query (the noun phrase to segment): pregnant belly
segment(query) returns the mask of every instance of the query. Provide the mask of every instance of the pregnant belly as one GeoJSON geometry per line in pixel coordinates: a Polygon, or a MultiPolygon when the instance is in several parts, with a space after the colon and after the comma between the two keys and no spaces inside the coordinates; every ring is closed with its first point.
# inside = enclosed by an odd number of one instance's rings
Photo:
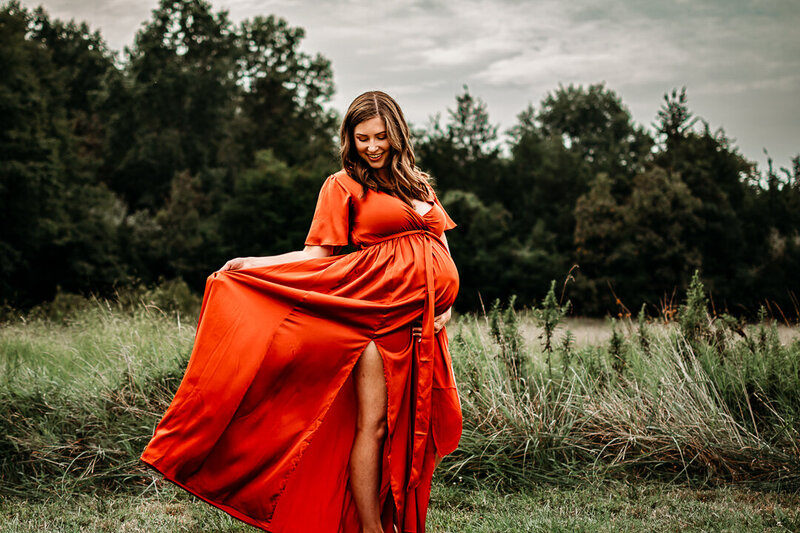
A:
{"type": "Polygon", "coordinates": [[[459,287],[459,279],[456,267],[449,254],[445,251],[438,253],[434,249],[433,259],[433,263],[435,291],[435,314],[437,315],[443,312],[453,305],[457,295],[459,287]]]}

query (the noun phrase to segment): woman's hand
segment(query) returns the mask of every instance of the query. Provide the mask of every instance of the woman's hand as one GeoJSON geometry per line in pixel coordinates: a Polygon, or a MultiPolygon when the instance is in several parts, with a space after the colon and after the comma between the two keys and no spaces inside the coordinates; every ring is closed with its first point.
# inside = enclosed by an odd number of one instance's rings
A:
{"type": "MultiPolygon", "coordinates": [[[[452,315],[452,308],[448,308],[443,314],[439,315],[434,318],[434,333],[438,334],[450,319],[452,315]]],[[[417,338],[417,340],[421,340],[422,332],[422,326],[414,326],[412,329],[412,336],[417,338]]]]}
{"type": "Polygon", "coordinates": [[[452,308],[448,308],[445,312],[438,316],[434,318],[434,333],[439,333],[439,331],[443,329],[445,325],[450,319],[452,315],[452,308]]]}
{"type": "Polygon", "coordinates": [[[221,272],[232,270],[237,270],[244,269],[249,267],[249,257],[239,257],[230,260],[225,263],[219,270],[221,272]]]}

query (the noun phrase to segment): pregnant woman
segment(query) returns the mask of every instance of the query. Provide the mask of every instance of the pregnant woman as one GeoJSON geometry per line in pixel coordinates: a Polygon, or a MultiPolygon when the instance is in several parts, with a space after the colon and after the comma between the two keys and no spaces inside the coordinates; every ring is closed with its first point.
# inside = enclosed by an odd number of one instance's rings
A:
{"type": "Polygon", "coordinates": [[[192,355],[178,391],[141,459],[183,488],[241,520],[270,532],[424,532],[433,470],[441,457],[455,450],[461,434],[461,412],[444,328],[458,289],[458,276],[443,232],[455,226],[439,202],[424,173],[416,167],[407,124],[397,103],[384,92],[372,91],[355,98],[340,127],[342,170],[328,177],[323,184],[304,249],[277,256],[234,258],[208,278],[192,355]],[[356,251],[336,256],[345,245],[352,245],[356,251]]]}

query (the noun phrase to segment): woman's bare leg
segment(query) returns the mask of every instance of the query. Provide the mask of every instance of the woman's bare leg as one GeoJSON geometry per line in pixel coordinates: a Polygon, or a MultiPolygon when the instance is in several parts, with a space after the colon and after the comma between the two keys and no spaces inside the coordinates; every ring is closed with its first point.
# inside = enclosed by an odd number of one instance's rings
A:
{"type": "Polygon", "coordinates": [[[383,361],[374,342],[370,342],[362,354],[354,369],[356,392],[358,405],[357,430],[350,458],[350,481],[352,490],[364,533],[383,533],[379,505],[379,488],[383,441],[386,434],[387,393],[383,370],[383,361]]]}

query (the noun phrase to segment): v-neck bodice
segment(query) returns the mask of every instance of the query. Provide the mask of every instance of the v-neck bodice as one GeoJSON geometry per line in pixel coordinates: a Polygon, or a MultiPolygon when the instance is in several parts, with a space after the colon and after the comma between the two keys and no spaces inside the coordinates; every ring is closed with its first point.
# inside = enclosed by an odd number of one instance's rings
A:
{"type": "Polygon", "coordinates": [[[436,200],[427,202],[430,206],[426,213],[421,213],[400,199],[390,194],[368,189],[364,194],[362,186],[344,173],[334,175],[337,183],[330,186],[343,187],[349,195],[350,219],[350,237],[352,244],[361,247],[368,246],[376,241],[384,239],[390,235],[419,229],[430,231],[440,237],[450,221],[436,200]]]}

